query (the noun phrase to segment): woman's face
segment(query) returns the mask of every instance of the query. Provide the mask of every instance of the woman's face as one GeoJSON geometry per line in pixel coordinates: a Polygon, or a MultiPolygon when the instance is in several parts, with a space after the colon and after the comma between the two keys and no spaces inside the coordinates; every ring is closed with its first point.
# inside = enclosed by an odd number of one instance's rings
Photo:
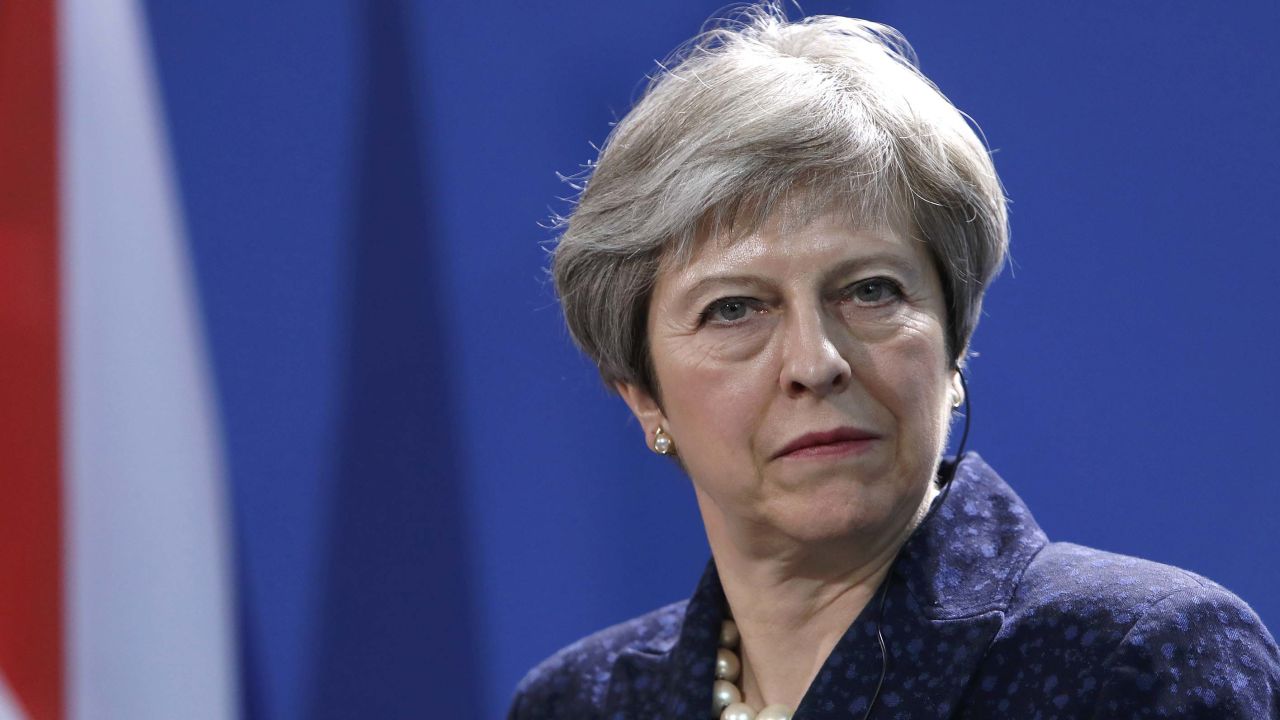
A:
{"type": "Polygon", "coordinates": [[[885,538],[905,528],[919,509],[945,441],[954,378],[946,351],[944,299],[938,275],[923,244],[894,229],[853,228],[844,214],[829,213],[796,230],[771,221],[744,239],[707,238],[686,266],[665,268],[658,276],[649,311],[648,334],[662,405],[630,385],[619,388],[651,439],[658,425],[668,433],[694,484],[705,521],[741,529],[765,530],[805,542],[845,537],[885,538]]]}

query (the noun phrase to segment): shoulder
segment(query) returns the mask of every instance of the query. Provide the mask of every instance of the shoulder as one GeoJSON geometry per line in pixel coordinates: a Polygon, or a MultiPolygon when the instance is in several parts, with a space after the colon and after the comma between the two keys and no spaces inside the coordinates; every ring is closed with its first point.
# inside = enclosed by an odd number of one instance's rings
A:
{"type": "Polygon", "coordinates": [[[1128,625],[1137,613],[1142,613],[1167,596],[1183,593],[1229,593],[1208,579],[1172,566],[1068,543],[1050,543],[1038,552],[1025,569],[1012,602],[1011,612],[1051,612],[1088,616],[1096,620],[1111,616],[1120,625],[1128,625]]]}
{"type": "Polygon", "coordinates": [[[597,717],[602,710],[615,664],[619,656],[628,652],[662,653],[668,651],[678,640],[688,600],[669,605],[595,633],[563,648],[530,670],[517,686],[515,698],[508,716],[509,720],[536,720],[567,717],[584,718],[597,717]]]}
{"type": "Polygon", "coordinates": [[[1083,701],[1108,717],[1144,708],[1165,710],[1180,717],[1192,712],[1213,711],[1216,717],[1269,717],[1280,709],[1280,650],[1260,619],[1244,601],[1214,582],[1193,573],[1170,566],[1065,543],[1045,545],[1027,567],[1013,597],[998,642],[1016,651],[1027,665],[1042,667],[1041,677],[1061,680],[1055,697],[1060,706],[1083,701]],[[1074,678],[1074,687],[1067,688],[1067,677],[1074,678]]]}

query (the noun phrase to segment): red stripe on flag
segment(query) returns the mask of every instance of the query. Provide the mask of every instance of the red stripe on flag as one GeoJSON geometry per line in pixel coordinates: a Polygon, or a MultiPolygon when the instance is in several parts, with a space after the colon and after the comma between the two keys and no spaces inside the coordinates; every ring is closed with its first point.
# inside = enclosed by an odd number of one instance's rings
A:
{"type": "Polygon", "coordinates": [[[54,0],[4,0],[0,2],[0,671],[30,720],[57,720],[63,717],[62,544],[59,415],[59,334],[57,134],[57,87],[54,0]]]}

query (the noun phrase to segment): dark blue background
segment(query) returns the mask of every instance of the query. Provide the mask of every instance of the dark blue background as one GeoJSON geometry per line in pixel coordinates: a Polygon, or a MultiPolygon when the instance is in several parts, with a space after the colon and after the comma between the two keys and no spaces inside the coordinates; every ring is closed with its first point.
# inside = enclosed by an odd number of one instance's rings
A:
{"type": "MultiPolygon", "coordinates": [[[[708,554],[687,481],[645,451],[638,429],[570,345],[543,273],[548,232],[538,226],[571,191],[554,174],[576,172],[638,93],[645,74],[721,5],[690,0],[454,3],[336,0],[146,4],[215,365],[235,504],[247,718],[500,716],[521,673],[556,648],[592,630],[688,594],[708,554]]],[[[990,291],[971,366],[974,427],[970,441],[1023,495],[1051,536],[1183,566],[1218,580],[1250,602],[1273,629],[1280,624],[1280,593],[1272,518],[1280,493],[1271,471],[1280,383],[1276,193],[1280,185],[1280,55],[1274,47],[1280,4],[1258,0],[1238,3],[1144,2],[1106,4],[807,2],[806,11],[859,15],[894,24],[916,45],[925,72],[984,129],[1011,199],[1014,261],[990,291]]]]}

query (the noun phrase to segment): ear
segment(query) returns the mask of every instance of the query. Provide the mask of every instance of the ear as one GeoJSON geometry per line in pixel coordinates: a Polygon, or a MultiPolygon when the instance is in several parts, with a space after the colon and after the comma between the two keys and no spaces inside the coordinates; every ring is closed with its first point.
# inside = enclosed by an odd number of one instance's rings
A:
{"type": "Polygon", "coordinates": [[[951,393],[953,400],[953,407],[958,407],[964,403],[965,399],[965,390],[961,378],[961,374],[959,370],[955,370],[950,377],[951,393]]]}
{"type": "Polygon", "coordinates": [[[657,429],[661,426],[665,430],[670,430],[666,418],[658,404],[648,392],[635,385],[621,382],[616,382],[614,387],[639,422],[644,433],[646,446],[650,444],[657,429]]]}

